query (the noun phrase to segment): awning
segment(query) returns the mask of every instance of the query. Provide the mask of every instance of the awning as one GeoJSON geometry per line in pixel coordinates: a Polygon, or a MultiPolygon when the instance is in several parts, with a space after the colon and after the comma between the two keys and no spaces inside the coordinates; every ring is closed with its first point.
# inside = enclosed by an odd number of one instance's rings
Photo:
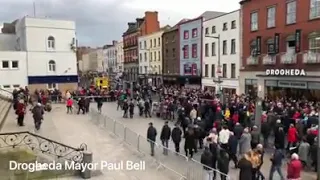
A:
{"type": "Polygon", "coordinates": [[[266,43],[269,44],[273,44],[274,42],[274,38],[270,38],[268,39],[267,39],[266,43]]]}
{"type": "Polygon", "coordinates": [[[314,31],[308,34],[308,38],[311,38],[320,37],[320,31],[314,31]]]}
{"type": "Polygon", "coordinates": [[[293,34],[289,35],[286,37],[287,42],[288,41],[295,41],[295,35],[293,34]]]}

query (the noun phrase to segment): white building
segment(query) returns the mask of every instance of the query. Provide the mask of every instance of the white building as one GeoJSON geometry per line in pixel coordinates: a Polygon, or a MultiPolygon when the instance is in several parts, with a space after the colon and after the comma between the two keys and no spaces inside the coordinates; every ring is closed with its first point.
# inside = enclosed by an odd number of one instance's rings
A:
{"type": "Polygon", "coordinates": [[[79,70],[83,71],[81,72],[86,72],[90,70],[90,66],[89,53],[85,53],[87,54],[83,54],[82,57],[81,62],[79,62],[79,70]]]}
{"type": "Polygon", "coordinates": [[[105,63],[108,64],[108,68],[109,72],[116,72],[118,71],[117,66],[117,48],[116,50],[117,41],[113,41],[112,44],[113,45],[106,45],[103,47],[104,49],[105,63]]]}
{"type": "Polygon", "coordinates": [[[24,17],[15,23],[15,34],[0,34],[0,59],[1,63],[0,72],[0,87],[6,89],[11,90],[14,88],[28,86],[31,91],[37,89],[58,88],[63,91],[68,89],[72,90],[77,87],[78,79],[77,71],[76,48],[75,22],[71,21],[46,19],[47,18],[40,18],[24,17]]]}
{"type": "Polygon", "coordinates": [[[153,74],[157,73],[158,75],[162,74],[162,35],[164,31],[163,30],[143,36],[138,37],[139,49],[139,74],[153,74]]]}
{"type": "MultiPolygon", "coordinates": [[[[107,68],[108,68],[107,64],[104,63],[104,59],[105,59],[103,50],[102,48],[98,48],[98,49],[93,50],[88,53],[88,71],[102,72],[106,72],[107,68]]],[[[82,57],[85,58],[87,57],[82,57]]]]}
{"type": "Polygon", "coordinates": [[[124,60],[123,53],[124,55],[123,50],[123,41],[119,41],[118,43],[117,41],[116,48],[116,59],[117,69],[120,71],[118,72],[123,72],[124,68],[124,60]]]}
{"type": "Polygon", "coordinates": [[[213,89],[218,93],[220,87],[222,91],[230,93],[239,93],[239,80],[240,58],[240,27],[240,10],[239,10],[221,15],[203,22],[203,52],[202,88],[206,88],[205,87],[213,89]],[[220,85],[218,82],[218,78],[220,75],[220,85]],[[220,55],[219,52],[219,47],[220,49],[220,55]],[[220,61],[220,67],[219,64],[219,59],[220,61]]]}

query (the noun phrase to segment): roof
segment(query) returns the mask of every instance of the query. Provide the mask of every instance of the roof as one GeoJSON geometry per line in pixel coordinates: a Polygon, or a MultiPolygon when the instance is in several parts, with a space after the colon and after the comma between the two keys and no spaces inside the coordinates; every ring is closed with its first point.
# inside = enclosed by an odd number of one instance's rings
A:
{"type": "Polygon", "coordinates": [[[211,11],[206,11],[200,15],[201,16],[198,16],[203,18],[203,22],[204,21],[208,19],[211,19],[221,15],[225,14],[225,12],[211,11]]]}
{"type": "Polygon", "coordinates": [[[226,13],[210,18],[204,20],[204,21],[208,21],[214,19],[224,16],[230,14],[240,11],[240,9],[239,9],[226,13]]]}
{"type": "Polygon", "coordinates": [[[252,1],[250,0],[242,0],[238,3],[241,5],[247,2],[252,1]]]}
{"type": "Polygon", "coordinates": [[[122,34],[124,35],[136,32],[138,29],[136,21],[135,23],[131,23],[132,25],[131,26],[129,25],[128,29],[122,34]]]}

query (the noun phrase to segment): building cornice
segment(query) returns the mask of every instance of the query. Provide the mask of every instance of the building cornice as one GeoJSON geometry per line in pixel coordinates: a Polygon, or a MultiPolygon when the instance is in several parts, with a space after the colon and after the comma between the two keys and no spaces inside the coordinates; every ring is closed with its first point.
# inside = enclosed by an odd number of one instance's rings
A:
{"type": "Polygon", "coordinates": [[[243,5],[243,4],[248,2],[252,0],[242,0],[238,3],[241,5],[243,5]]]}

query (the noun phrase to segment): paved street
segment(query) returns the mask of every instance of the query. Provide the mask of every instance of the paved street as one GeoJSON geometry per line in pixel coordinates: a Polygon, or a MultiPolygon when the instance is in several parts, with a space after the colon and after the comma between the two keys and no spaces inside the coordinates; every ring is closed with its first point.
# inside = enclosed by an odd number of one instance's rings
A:
{"type": "MultiPolygon", "coordinates": [[[[136,110],[135,115],[133,119],[126,119],[122,118],[122,111],[116,111],[116,103],[104,103],[103,107],[103,111],[102,113],[110,119],[118,120],[127,127],[133,131],[143,136],[146,136],[146,132],[148,127],[148,123],[152,121],[158,132],[156,143],[161,143],[159,138],[162,127],[164,123],[164,120],[155,117],[149,118],[141,118],[137,115],[138,111],[137,107],[136,110]]],[[[159,157],[163,158],[164,164],[170,166],[178,171],[182,171],[182,169],[187,169],[188,167],[183,158],[175,156],[166,157],[161,154],[161,150],[159,150],[159,157]],[[180,163],[174,163],[174,161],[178,162],[180,163]]],[[[264,164],[262,168],[262,173],[268,177],[270,166],[270,156],[266,155],[264,160],[264,164]]],[[[230,166],[230,174],[232,179],[237,179],[238,174],[238,170],[233,168],[233,164],[231,161],[230,166]]],[[[316,175],[313,173],[303,173],[302,177],[308,179],[315,179],[316,175]]],[[[123,129],[116,128],[117,134],[122,134],[123,129]]],[[[201,153],[198,153],[194,158],[199,161],[201,153]]],[[[171,141],[168,148],[173,149],[174,147],[171,141]]],[[[277,173],[274,177],[274,180],[280,179],[277,173]]],[[[286,165],[284,165],[283,170],[284,174],[286,174],[286,165]]],[[[96,103],[92,103],[92,108],[96,108],[96,103]]],[[[173,123],[171,121],[169,126],[173,127],[173,123]]],[[[145,147],[147,152],[149,151],[149,147],[145,147]]],[[[180,147],[183,147],[184,142],[182,142],[180,147]]],[[[134,133],[132,136],[136,136],[134,133]]],[[[193,167],[198,167],[197,165],[193,167]]]]}
{"type": "MultiPolygon", "coordinates": [[[[151,175],[153,179],[161,180],[172,179],[166,174],[155,170],[156,166],[151,164],[153,161],[147,156],[143,156],[139,153],[132,151],[124,144],[115,137],[110,134],[109,132],[99,128],[94,124],[89,121],[89,115],[75,115],[77,114],[67,115],[65,109],[65,105],[61,104],[62,105],[53,105],[53,111],[45,114],[45,119],[40,130],[37,133],[43,136],[74,147],[78,147],[82,143],[88,144],[88,150],[93,153],[94,162],[109,161],[107,162],[134,161],[132,162],[146,161],[146,171],[136,171],[118,170],[112,171],[104,170],[102,171],[103,175],[97,176],[91,179],[98,180],[149,180],[151,175]]],[[[3,132],[26,131],[35,132],[32,118],[30,113],[27,113],[24,127],[18,127],[16,124],[16,118],[12,109],[3,128],[3,132]]],[[[64,178],[67,179],[81,179],[79,178],[64,178]]]]}

